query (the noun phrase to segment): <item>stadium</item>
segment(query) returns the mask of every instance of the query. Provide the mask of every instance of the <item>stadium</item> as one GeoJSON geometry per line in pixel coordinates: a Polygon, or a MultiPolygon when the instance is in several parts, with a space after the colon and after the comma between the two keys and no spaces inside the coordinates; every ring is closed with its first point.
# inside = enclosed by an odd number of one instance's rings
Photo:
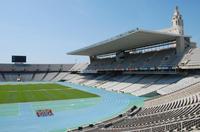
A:
{"type": "Polygon", "coordinates": [[[108,132],[149,132],[182,131],[196,131],[200,130],[200,78],[199,74],[200,64],[200,49],[196,46],[197,44],[191,40],[191,36],[185,35],[182,15],[176,6],[172,19],[172,26],[169,28],[155,31],[139,29],[132,30],[95,44],[67,53],[69,55],[75,55],[88,56],[90,59],[90,63],[65,64],[26,64],[26,56],[13,56],[13,60],[14,64],[0,64],[0,131],[5,132],[9,132],[13,131],[18,132],[55,132],[74,131],[95,132],[99,131],[108,132]]]}

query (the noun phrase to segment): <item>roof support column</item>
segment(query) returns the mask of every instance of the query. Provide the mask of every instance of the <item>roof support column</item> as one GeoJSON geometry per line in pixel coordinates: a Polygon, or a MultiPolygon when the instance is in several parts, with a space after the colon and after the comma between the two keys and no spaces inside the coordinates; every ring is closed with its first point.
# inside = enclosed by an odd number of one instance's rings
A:
{"type": "Polygon", "coordinates": [[[177,56],[182,56],[184,52],[185,48],[185,41],[183,36],[179,36],[181,37],[177,37],[176,42],[176,52],[177,56]]]}
{"type": "Polygon", "coordinates": [[[90,63],[91,63],[97,59],[96,56],[92,56],[88,57],[90,58],[90,63]]]}

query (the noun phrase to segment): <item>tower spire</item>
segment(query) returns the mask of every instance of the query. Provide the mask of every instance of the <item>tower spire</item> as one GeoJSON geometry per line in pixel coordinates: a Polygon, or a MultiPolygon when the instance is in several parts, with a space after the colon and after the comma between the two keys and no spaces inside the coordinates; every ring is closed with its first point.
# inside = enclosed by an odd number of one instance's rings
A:
{"type": "Polygon", "coordinates": [[[172,26],[174,29],[176,33],[183,35],[184,33],[184,25],[183,21],[182,16],[179,11],[178,6],[176,6],[172,19],[172,26]]]}

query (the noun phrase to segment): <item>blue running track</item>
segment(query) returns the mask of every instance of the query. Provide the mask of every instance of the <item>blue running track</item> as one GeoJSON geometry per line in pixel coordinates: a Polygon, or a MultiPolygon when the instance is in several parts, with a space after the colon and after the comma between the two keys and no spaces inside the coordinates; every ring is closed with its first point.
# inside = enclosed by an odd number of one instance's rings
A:
{"type": "Polygon", "coordinates": [[[138,97],[133,96],[128,94],[122,94],[113,92],[109,92],[105,90],[101,89],[88,87],[69,83],[63,82],[58,83],[60,84],[72,87],[81,90],[100,95],[100,97],[96,98],[75,99],[71,100],[52,101],[34,102],[24,103],[2,104],[0,106],[0,132],[63,132],[80,126],[84,126],[93,123],[97,123],[109,119],[118,115],[124,112],[130,108],[134,105],[141,106],[143,105],[143,99],[138,97]],[[52,109],[54,116],[48,117],[42,117],[38,118],[35,113],[35,110],[42,109],[47,109],[45,108],[52,109]]]}

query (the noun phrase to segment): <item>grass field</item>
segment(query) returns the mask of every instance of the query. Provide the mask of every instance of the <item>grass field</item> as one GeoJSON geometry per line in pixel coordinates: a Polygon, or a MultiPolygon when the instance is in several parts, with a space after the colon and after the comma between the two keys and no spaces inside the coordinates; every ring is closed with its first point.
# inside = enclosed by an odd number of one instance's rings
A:
{"type": "Polygon", "coordinates": [[[59,100],[74,99],[83,98],[98,97],[98,95],[97,95],[83,91],[82,91],[68,87],[62,85],[56,84],[18,84],[14,85],[0,85],[0,104],[6,103],[10,103],[29,102],[42,101],[59,100]]]}

